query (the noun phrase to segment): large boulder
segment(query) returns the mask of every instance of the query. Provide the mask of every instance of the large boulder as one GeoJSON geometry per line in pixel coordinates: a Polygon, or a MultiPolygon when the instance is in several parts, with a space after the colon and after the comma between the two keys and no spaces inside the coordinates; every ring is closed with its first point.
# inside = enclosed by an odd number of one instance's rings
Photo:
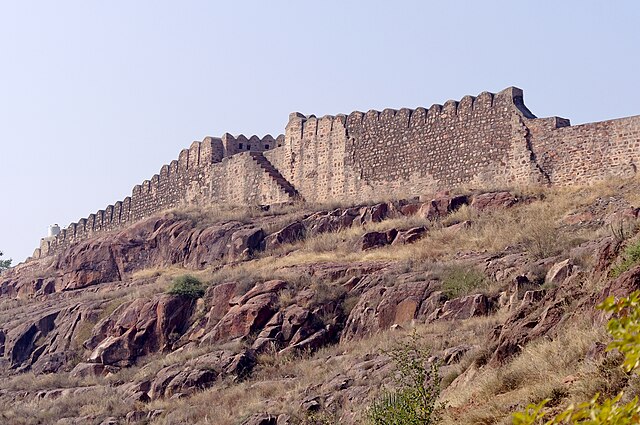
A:
{"type": "Polygon", "coordinates": [[[265,245],[266,249],[273,249],[281,245],[293,243],[298,241],[304,239],[306,230],[305,226],[299,220],[286,226],[282,229],[268,236],[265,240],[265,245]]]}
{"type": "Polygon", "coordinates": [[[419,215],[428,219],[434,219],[445,216],[450,213],[458,209],[463,205],[468,204],[468,197],[463,195],[453,196],[446,194],[440,195],[430,201],[423,204],[418,212],[419,215]]]}
{"type": "Polygon", "coordinates": [[[415,319],[423,319],[420,315],[422,305],[437,288],[437,281],[420,281],[416,282],[397,283],[393,286],[389,287],[382,284],[372,287],[364,292],[359,298],[357,303],[351,311],[346,323],[342,336],[342,340],[348,340],[365,336],[381,330],[388,330],[392,325],[409,323],[415,319]]]}
{"type": "Polygon", "coordinates": [[[245,378],[253,369],[256,363],[256,357],[252,350],[245,350],[238,353],[226,350],[217,350],[183,362],[174,363],[153,374],[153,378],[142,386],[128,386],[124,390],[128,395],[149,400],[172,397],[177,395],[181,396],[188,395],[211,386],[221,379],[232,376],[236,380],[245,378]]]}
{"type": "Polygon", "coordinates": [[[159,351],[170,350],[179,336],[185,332],[189,324],[195,305],[195,299],[183,296],[173,296],[163,294],[150,299],[140,298],[129,304],[117,309],[94,328],[92,336],[85,344],[86,348],[93,349],[88,361],[109,365],[127,366],[140,356],[159,351]]]}
{"type": "Polygon", "coordinates": [[[245,338],[254,332],[261,330],[271,318],[276,311],[278,297],[276,293],[270,292],[257,295],[240,304],[235,305],[229,309],[226,315],[201,339],[201,344],[209,344],[229,341],[237,339],[245,338]]]}

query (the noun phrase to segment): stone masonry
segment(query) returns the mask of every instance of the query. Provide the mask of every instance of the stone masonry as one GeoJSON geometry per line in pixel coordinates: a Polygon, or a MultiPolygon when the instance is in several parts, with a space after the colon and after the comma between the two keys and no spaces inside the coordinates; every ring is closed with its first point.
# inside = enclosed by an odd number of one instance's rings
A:
{"type": "Polygon", "coordinates": [[[34,253],[35,258],[51,254],[70,244],[100,232],[118,229],[163,210],[186,205],[221,203],[243,205],[269,204],[303,200],[314,202],[360,202],[420,195],[445,189],[514,187],[535,184],[565,185],[598,181],[612,176],[627,177],[634,175],[640,162],[640,116],[573,126],[566,119],[555,117],[538,119],[525,107],[522,90],[512,87],[495,94],[486,92],[426,108],[361,112],[320,118],[291,113],[284,135],[274,138],[268,135],[263,138],[225,135],[220,138],[209,137],[180,152],[178,159],[162,167],[159,174],[133,188],[132,195],[68,226],[52,240],[44,239],[34,253]]]}

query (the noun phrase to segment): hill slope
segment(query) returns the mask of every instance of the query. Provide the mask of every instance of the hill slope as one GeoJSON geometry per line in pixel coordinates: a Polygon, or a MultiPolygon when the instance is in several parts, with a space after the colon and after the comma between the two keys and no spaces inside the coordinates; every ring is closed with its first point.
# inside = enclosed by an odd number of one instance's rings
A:
{"type": "Polygon", "coordinates": [[[22,264],[0,275],[0,419],[11,424],[202,423],[224,424],[363,423],[366,408],[384,387],[393,387],[394,366],[388,351],[407,345],[407,337],[415,330],[419,344],[429,348],[431,360],[441,362],[445,423],[510,423],[510,413],[549,396],[553,409],[590,398],[597,391],[612,395],[623,388],[637,393],[638,383],[620,371],[618,355],[605,352],[604,316],[593,307],[608,294],[624,295],[640,286],[640,270],[624,253],[637,246],[638,182],[630,179],[571,189],[534,189],[522,192],[439,194],[425,202],[414,200],[332,208],[299,204],[260,209],[197,209],[168,211],[121,230],[81,241],[58,255],[22,264]]]}

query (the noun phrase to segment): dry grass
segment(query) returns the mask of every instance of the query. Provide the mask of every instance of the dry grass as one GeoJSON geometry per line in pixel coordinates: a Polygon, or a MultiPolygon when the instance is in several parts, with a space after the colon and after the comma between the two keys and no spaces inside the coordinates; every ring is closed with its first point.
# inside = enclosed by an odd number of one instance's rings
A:
{"type": "MultiPolygon", "coordinates": [[[[364,386],[368,388],[363,400],[352,404],[345,402],[343,408],[351,415],[359,417],[368,403],[382,386],[390,384],[391,370],[388,359],[384,353],[403,343],[410,331],[383,331],[366,339],[348,342],[325,348],[310,356],[297,357],[279,356],[272,354],[261,355],[258,369],[250,380],[239,384],[228,382],[197,394],[188,399],[156,401],[150,404],[149,409],[164,409],[169,413],[152,423],[165,425],[182,423],[228,425],[240,423],[245,418],[256,412],[270,412],[285,413],[301,419],[306,415],[301,413],[299,405],[301,399],[319,390],[317,386],[339,376],[353,379],[352,387],[364,386]],[[385,366],[380,369],[371,369],[363,374],[355,365],[377,358],[385,366]]],[[[435,352],[453,346],[464,344],[481,344],[485,336],[498,322],[497,317],[487,317],[458,322],[449,322],[418,326],[416,329],[420,338],[435,352]]],[[[324,412],[326,416],[332,417],[331,412],[324,412]]]]}
{"type": "Polygon", "coordinates": [[[510,423],[510,415],[513,411],[524,408],[528,403],[536,403],[546,398],[552,398],[552,405],[588,400],[597,392],[604,392],[609,395],[621,389],[622,371],[616,374],[617,364],[610,365],[611,373],[607,378],[602,372],[603,366],[594,361],[584,361],[585,355],[596,341],[607,341],[607,336],[603,328],[594,328],[588,323],[581,323],[568,326],[554,339],[541,339],[528,344],[520,355],[502,368],[471,368],[461,377],[459,382],[455,382],[443,393],[443,398],[447,400],[451,408],[447,410],[445,424],[471,424],[510,423]]]}
{"type": "Polygon", "coordinates": [[[440,220],[431,221],[420,217],[405,217],[359,226],[336,232],[319,234],[263,255],[278,256],[283,265],[300,264],[322,261],[352,261],[385,260],[399,261],[411,259],[430,260],[442,260],[453,259],[461,252],[479,252],[496,253],[515,246],[527,251],[535,259],[552,256],[596,236],[597,229],[567,229],[561,221],[567,214],[591,203],[597,198],[611,195],[615,186],[603,184],[589,189],[587,197],[583,189],[551,189],[529,202],[520,204],[508,209],[502,209],[480,212],[466,206],[440,220]],[[385,231],[393,228],[405,229],[425,225],[429,230],[428,235],[413,245],[403,246],[389,246],[365,252],[358,251],[358,242],[364,233],[370,231],[385,231]],[[447,226],[468,220],[471,224],[468,228],[452,230],[447,226]]]}
{"type": "Polygon", "coordinates": [[[64,395],[55,399],[33,399],[27,402],[19,403],[11,403],[0,400],[0,422],[13,425],[48,424],[53,424],[62,418],[85,418],[86,423],[100,423],[102,418],[109,416],[123,417],[133,406],[123,403],[117,389],[105,386],[85,387],[69,395],[64,395]]]}
{"type": "MultiPolygon", "coordinates": [[[[237,264],[221,264],[204,271],[188,271],[209,286],[230,281],[239,282],[239,293],[246,291],[256,283],[277,278],[291,282],[290,289],[279,293],[280,306],[290,305],[300,288],[311,288],[316,293],[311,305],[346,297],[339,283],[302,274],[294,266],[327,262],[388,261],[406,265],[406,272],[424,271],[426,277],[445,277],[463,253],[499,253],[510,247],[528,252],[532,258],[548,257],[611,230],[604,228],[570,228],[562,222],[567,215],[589,206],[600,198],[623,197],[636,206],[640,202],[636,180],[624,183],[608,182],[585,188],[531,189],[520,194],[533,200],[508,209],[479,212],[465,206],[442,220],[431,221],[417,217],[405,217],[314,236],[237,264]],[[387,247],[363,252],[356,247],[364,232],[411,228],[425,225],[429,230],[427,236],[413,245],[387,247]],[[472,222],[471,226],[452,231],[448,226],[464,221],[472,222]]],[[[0,395],[0,422],[16,424],[54,423],[60,417],[122,416],[134,408],[165,409],[165,414],[153,422],[159,424],[189,423],[231,425],[257,412],[287,413],[300,419],[300,400],[321,391],[332,392],[321,386],[338,376],[352,378],[351,386],[363,390],[353,401],[338,400],[338,409],[346,415],[358,417],[376,392],[390,383],[391,371],[382,353],[398,345],[410,330],[380,332],[366,339],[341,343],[301,357],[278,356],[273,353],[262,354],[253,376],[245,382],[224,381],[189,398],[155,401],[144,407],[123,403],[115,388],[118,383],[150,379],[166,365],[180,364],[217,347],[206,347],[149,356],[140,360],[139,365],[122,370],[106,378],[75,379],[64,373],[37,376],[26,374],[2,380],[0,390],[17,391],[85,387],[81,393],[52,400],[37,400],[9,403],[0,395]],[[382,360],[377,368],[363,372],[357,364],[373,359],[382,360]]],[[[605,331],[585,323],[570,324],[553,339],[541,339],[526,346],[517,358],[496,370],[484,365],[488,350],[486,337],[506,319],[506,311],[502,310],[489,317],[416,326],[418,333],[434,352],[464,344],[473,346],[459,362],[442,370],[444,384],[452,383],[442,396],[451,403],[444,423],[471,424],[510,423],[509,416],[512,411],[550,396],[558,407],[572,401],[584,401],[598,391],[611,394],[627,381],[614,362],[587,362],[583,360],[594,341],[606,341],[605,331]],[[570,386],[564,383],[566,376],[575,376],[570,386]]],[[[245,223],[260,221],[271,232],[311,211],[329,209],[327,205],[282,205],[267,211],[249,208],[216,208],[173,211],[200,226],[231,220],[245,223]]],[[[139,297],[148,297],[165,290],[172,277],[187,272],[178,266],[135,272],[133,281],[149,281],[146,285],[122,288],[103,293],[93,289],[78,293],[76,300],[96,300],[104,303],[103,317],[123,303],[139,297]]],[[[0,322],[29,308],[28,301],[0,301],[0,322]]],[[[473,288],[491,291],[492,287],[474,278],[473,288]]],[[[88,328],[78,328],[76,344],[86,336],[88,328]]],[[[354,300],[343,300],[344,310],[354,300]]],[[[465,292],[454,284],[457,296],[465,292]]]]}

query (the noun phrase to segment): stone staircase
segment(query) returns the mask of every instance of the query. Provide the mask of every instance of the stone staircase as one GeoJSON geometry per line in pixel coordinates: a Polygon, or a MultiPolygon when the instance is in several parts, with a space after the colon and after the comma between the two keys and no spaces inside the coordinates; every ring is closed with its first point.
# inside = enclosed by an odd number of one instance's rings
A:
{"type": "Polygon", "coordinates": [[[260,152],[253,151],[249,154],[255,162],[274,180],[279,187],[293,199],[304,201],[302,197],[291,183],[284,178],[281,174],[265,156],[260,152]]]}

